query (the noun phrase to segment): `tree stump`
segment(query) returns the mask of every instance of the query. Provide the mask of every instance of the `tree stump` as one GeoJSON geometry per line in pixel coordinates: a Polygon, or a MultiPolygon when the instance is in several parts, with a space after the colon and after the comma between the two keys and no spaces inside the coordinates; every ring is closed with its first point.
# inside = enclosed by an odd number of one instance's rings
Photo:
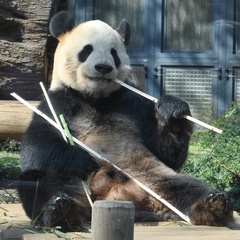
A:
{"type": "Polygon", "coordinates": [[[94,202],[93,206],[92,217],[92,240],[133,240],[134,230],[134,220],[135,210],[134,206],[132,202],[124,201],[108,201],[102,200],[104,201],[98,201],[94,202]]]}

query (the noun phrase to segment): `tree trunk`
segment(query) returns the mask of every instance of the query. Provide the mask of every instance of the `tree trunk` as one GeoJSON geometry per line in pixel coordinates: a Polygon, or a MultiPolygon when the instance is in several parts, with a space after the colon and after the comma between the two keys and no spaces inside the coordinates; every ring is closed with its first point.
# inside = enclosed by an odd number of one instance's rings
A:
{"type": "Polygon", "coordinates": [[[46,47],[48,35],[48,29],[49,19],[52,14],[56,12],[61,1],[57,0],[0,0],[0,100],[8,100],[13,98],[8,94],[15,92],[27,100],[38,100],[42,94],[39,84],[41,81],[47,84],[47,68],[48,64],[46,51],[46,47]]]}

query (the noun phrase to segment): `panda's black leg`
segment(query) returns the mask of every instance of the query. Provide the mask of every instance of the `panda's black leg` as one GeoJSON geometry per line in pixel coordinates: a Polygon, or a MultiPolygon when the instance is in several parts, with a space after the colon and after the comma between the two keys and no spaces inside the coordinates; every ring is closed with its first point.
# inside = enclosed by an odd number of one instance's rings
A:
{"type": "MultiPolygon", "coordinates": [[[[215,191],[196,178],[181,174],[175,174],[177,175],[169,176],[165,177],[155,182],[156,183],[154,187],[156,192],[161,196],[184,214],[189,216],[191,223],[197,225],[224,226],[233,220],[233,212],[230,200],[228,198],[225,193],[217,192],[215,191]]],[[[153,200],[152,198],[149,204],[152,201],[154,208],[153,212],[156,212],[163,220],[168,212],[170,215],[171,213],[170,209],[167,210],[165,206],[159,202],[153,200]]]]}
{"type": "Polygon", "coordinates": [[[33,170],[23,171],[19,176],[17,186],[16,185],[17,189],[20,200],[27,215],[32,221],[34,223],[42,225],[41,224],[41,210],[44,203],[48,201],[49,198],[51,193],[48,189],[43,182],[47,174],[43,171],[33,170]]]}
{"type": "Polygon", "coordinates": [[[69,229],[73,230],[81,228],[85,222],[89,221],[91,216],[91,208],[83,189],[81,179],[74,176],[65,176],[54,173],[43,172],[35,170],[30,170],[20,174],[19,181],[20,179],[17,189],[25,211],[29,218],[31,218],[33,225],[43,227],[52,227],[59,226],[63,229],[69,229]]]}
{"type": "Polygon", "coordinates": [[[57,227],[55,226],[61,227],[61,231],[85,231],[85,225],[89,225],[87,223],[89,220],[90,222],[91,210],[90,204],[86,200],[84,193],[82,192],[81,198],[73,198],[77,196],[75,194],[71,196],[67,193],[60,192],[55,195],[43,206],[42,211],[42,217],[41,217],[43,224],[41,225],[48,227],[57,227]]]}

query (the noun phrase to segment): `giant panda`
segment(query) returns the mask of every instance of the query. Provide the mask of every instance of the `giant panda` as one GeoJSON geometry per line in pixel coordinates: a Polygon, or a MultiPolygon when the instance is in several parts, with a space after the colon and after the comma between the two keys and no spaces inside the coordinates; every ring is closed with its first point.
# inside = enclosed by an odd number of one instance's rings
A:
{"type": "MultiPolygon", "coordinates": [[[[119,79],[132,85],[136,84],[126,50],[130,37],[130,27],[126,20],[122,20],[115,30],[102,21],[94,20],[86,22],[74,27],[72,17],[66,12],[60,12],[51,19],[50,28],[50,33],[60,41],[55,53],[53,76],[50,88],[48,93],[57,115],[63,114],[67,122],[72,135],[130,175],[141,182],[161,196],[189,217],[192,224],[199,224],[220,226],[232,221],[232,208],[230,202],[225,194],[212,189],[201,181],[193,177],[181,174],[180,170],[186,160],[190,136],[193,131],[193,124],[182,116],[190,114],[189,105],[179,98],[171,96],[163,96],[157,104],[118,84],[114,80],[119,79]]],[[[51,227],[60,226],[64,229],[81,230],[85,223],[91,220],[91,207],[83,190],[82,180],[87,181],[93,200],[123,200],[131,201],[135,204],[136,212],[136,221],[153,221],[180,220],[180,217],[140,188],[131,178],[109,165],[102,164],[93,156],[77,145],[73,146],[67,143],[63,138],[60,132],[39,116],[35,114],[22,140],[20,161],[22,169],[19,179],[18,192],[26,213],[36,226],[51,227]]],[[[43,100],[38,108],[47,115],[52,118],[47,102],[43,100]]]]}

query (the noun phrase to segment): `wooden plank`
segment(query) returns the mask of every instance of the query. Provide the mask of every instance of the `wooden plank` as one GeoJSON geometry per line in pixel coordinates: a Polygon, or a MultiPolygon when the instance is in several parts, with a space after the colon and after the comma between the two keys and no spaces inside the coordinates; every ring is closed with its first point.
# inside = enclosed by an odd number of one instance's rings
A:
{"type": "MultiPolygon", "coordinates": [[[[13,139],[20,140],[23,134],[31,121],[33,112],[21,103],[17,101],[0,101],[0,139],[3,140],[9,138],[13,139]]],[[[36,107],[38,106],[39,102],[37,101],[29,101],[29,103],[36,107]]]]}

